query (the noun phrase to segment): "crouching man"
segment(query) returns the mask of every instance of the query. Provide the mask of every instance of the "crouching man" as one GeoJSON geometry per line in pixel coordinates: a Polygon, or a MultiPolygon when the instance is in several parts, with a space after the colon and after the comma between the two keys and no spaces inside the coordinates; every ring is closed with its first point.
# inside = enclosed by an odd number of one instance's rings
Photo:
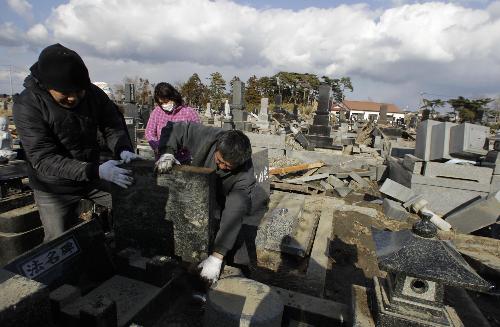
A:
{"type": "Polygon", "coordinates": [[[244,218],[250,213],[252,193],[256,182],[251,157],[252,152],[250,141],[243,132],[235,130],[226,131],[219,128],[210,127],[199,124],[169,122],[162,130],[159,145],[160,157],[156,164],[156,168],[159,173],[165,173],[171,170],[174,164],[178,164],[175,154],[181,149],[187,149],[191,156],[191,165],[201,167],[211,168],[215,170],[216,178],[216,201],[220,211],[216,218],[220,220],[211,255],[199,265],[201,269],[200,276],[213,283],[218,279],[224,258],[234,246],[244,222],[244,218]]]}

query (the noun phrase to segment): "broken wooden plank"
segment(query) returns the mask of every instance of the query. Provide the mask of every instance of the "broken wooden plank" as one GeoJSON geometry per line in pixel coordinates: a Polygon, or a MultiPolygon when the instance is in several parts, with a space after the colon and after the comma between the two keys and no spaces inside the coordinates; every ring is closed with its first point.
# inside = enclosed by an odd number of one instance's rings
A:
{"type": "Polygon", "coordinates": [[[329,243],[332,231],[334,211],[333,201],[326,196],[322,206],[323,207],[318,225],[306,275],[306,280],[308,284],[308,288],[317,296],[323,296],[325,282],[329,259],[329,243]]]}
{"type": "Polygon", "coordinates": [[[322,174],[318,174],[310,176],[302,177],[291,179],[286,179],[282,180],[283,182],[290,183],[300,183],[318,180],[324,179],[328,178],[330,174],[328,173],[324,173],[322,174]]]}
{"type": "Polygon", "coordinates": [[[315,168],[319,168],[325,165],[325,163],[321,162],[313,162],[315,163],[304,164],[291,166],[275,168],[270,169],[269,174],[272,175],[284,175],[290,173],[295,172],[312,169],[315,168]]]}
{"type": "Polygon", "coordinates": [[[317,168],[313,168],[309,170],[305,173],[304,173],[302,177],[305,177],[313,175],[319,168],[320,167],[315,167],[317,168]]]}
{"type": "Polygon", "coordinates": [[[277,190],[297,192],[307,194],[315,194],[324,193],[324,189],[310,185],[304,184],[294,184],[283,182],[273,181],[275,182],[271,182],[271,189],[277,190]]]}

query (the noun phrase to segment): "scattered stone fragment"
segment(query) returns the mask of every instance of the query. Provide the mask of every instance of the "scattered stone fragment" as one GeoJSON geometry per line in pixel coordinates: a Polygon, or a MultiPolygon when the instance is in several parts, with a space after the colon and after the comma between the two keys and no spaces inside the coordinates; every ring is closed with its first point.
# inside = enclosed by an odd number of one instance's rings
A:
{"type": "Polygon", "coordinates": [[[413,191],[410,189],[388,178],[384,183],[380,189],[380,192],[403,203],[408,201],[411,197],[415,195],[413,191]]]}
{"type": "Polygon", "coordinates": [[[400,203],[386,198],[383,201],[383,211],[386,216],[392,219],[399,220],[397,221],[402,221],[406,220],[409,216],[409,214],[406,210],[406,209],[402,207],[400,203]]]}
{"type": "Polygon", "coordinates": [[[336,187],[335,190],[339,196],[343,198],[347,196],[347,195],[353,191],[350,187],[343,186],[341,187],[336,187]]]}
{"type": "Polygon", "coordinates": [[[344,182],[338,178],[332,175],[330,175],[327,179],[327,181],[330,185],[334,187],[334,188],[341,187],[345,186],[344,182]]]}

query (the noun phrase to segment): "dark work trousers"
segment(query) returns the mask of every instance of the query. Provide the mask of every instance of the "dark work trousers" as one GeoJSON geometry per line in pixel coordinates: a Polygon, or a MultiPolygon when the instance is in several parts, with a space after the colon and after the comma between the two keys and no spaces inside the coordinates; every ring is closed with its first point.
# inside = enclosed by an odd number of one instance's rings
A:
{"type": "Polygon", "coordinates": [[[74,195],[70,194],[59,194],[49,193],[38,190],[34,190],[34,198],[38,208],[41,221],[43,225],[45,234],[44,239],[45,242],[55,239],[78,222],[79,213],[79,204],[82,199],[88,199],[95,203],[106,207],[111,208],[111,194],[100,189],[93,189],[87,193],[74,195]]]}

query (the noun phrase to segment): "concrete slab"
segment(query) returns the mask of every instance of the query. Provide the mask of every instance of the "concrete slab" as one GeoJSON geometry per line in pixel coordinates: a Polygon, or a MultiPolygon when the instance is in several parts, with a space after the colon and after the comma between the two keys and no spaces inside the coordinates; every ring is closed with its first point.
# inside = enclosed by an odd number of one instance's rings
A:
{"type": "Polygon", "coordinates": [[[335,202],[331,199],[325,198],[322,206],[322,210],[318,225],[318,226],[306,274],[306,279],[307,283],[310,287],[311,293],[322,298],[324,292],[325,280],[329,262],[328,251],[329,243],[332,231],[333,222],[334,206],[335,202]]]}
{"type": "Polygon", "coordinates": [[[500,191],[490,195],[485,199],[481,199],[472,203],[463,209],[447,217],[446,221],[451,224],[454,229],[462,233],[470,233],[495,223],[500,220],[500,191]]]}
{"type": "Polygon", "coordinates": [[[17,233],[8,233],[0,232],[0,266],[6,265],[10,261],[43,242],[44,234],[43,227],[39,226],[41,227],[36,227],[30,230],[17,233]]]}
{"type": "Polygon", "coordinates": [[[484,192],[488,193],[490,189],[490,184],[483,184],[475,182],[466,181],[446,178],[430,177],[413,174],[411,180],[411,184],[412,190],[414,185],[422,185],[435,186],[454,189],[463,190],[467,190],[479,192],[484,192]]]}
{"type": "Polygon", "coordinates": [[[423,175],[427,177],[439,177],[453,179],[461,181],[466,181],[475,182],[483,184],[490,184],[491,179],[493,170],[491,168],[483,167],[479,167],[467,165],[462,165],[450,164],[434,162],[426,162],[423,175]]]}
{"type": "Polygon", "coordinates": [[[0,213],[0,232],[7,233],[20,233],[28,231],[41,226],[41,223],[37,207],[35,204],[29,204],[29,205],[17,208],[6,212],[0,213]]]}
{"type": "Polygon", "coordinates": [[[76,301],[62,308],[62,314],[66,316],[69,321],[78,321],[81,309],[88,305],[96,303],[102,298],[107,298],[116,302],[116,306],[118,319],[118,326],[125,326],[151,302],[160,292],[160,288],[154,286],[143,282],[116,275],[111,278],[92,291],[76,301]]]}
{"type": "Polygon", "coordinates": [[[49,288],[43,284],[0,268],[0,288],[1,292],[0,301],[0,325],[3,327],[25,326],[30,327],[47,326],[51,325],[51,317],[49,295],[49,288]]]}
{"type": "Polygon", "coordinates": [[[415,184],[412,187],[412,191],[416,194],[421,194],[424,199],[428,201],[428,207],[438,215],[443,216],[460,206],[464,205],[471,201],[476,199],[479,196],[484,197],[488,195],[488,192],[483,192],[471,190],[466,190],[429,185],[415,184]]]}
{"type": "Polygon", "coordinates": [[[283,180],[283,182],[292,183],[301,183],[319,180],[323,179],[327,179],[330,175],[329,173],[324,173],[322,174],[316,174],[309,176],[302,177],[291,179],[287,179],[283,180]]]}
{"type": "Polygon", "coordinates": [[[403,203],[408,201],[411,197],[415,195],[414,191],[390,179],[386,179],[384,183],[380,188],[380,192],[403,203]]]}

